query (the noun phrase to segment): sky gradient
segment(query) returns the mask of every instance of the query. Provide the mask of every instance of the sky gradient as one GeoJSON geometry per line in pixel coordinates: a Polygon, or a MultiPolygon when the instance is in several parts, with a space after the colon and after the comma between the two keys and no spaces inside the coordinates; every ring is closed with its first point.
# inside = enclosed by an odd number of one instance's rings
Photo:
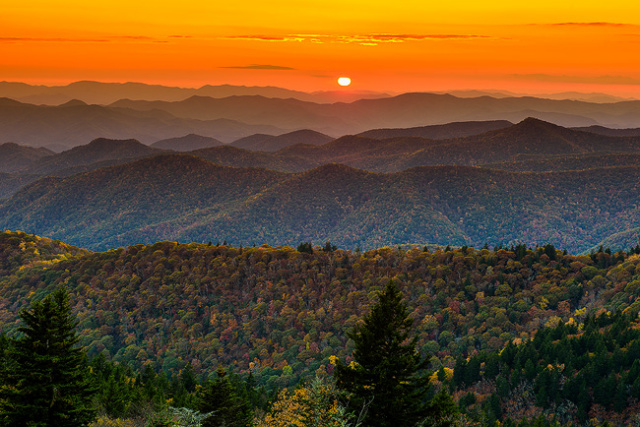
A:
{"type": "Polygon", "coordinates": [[[464,89],[494,89],[531,93],[572,91],[608,93],[640,98],[640,2],[615,0],[604,2],[539,1],[535,2],[469,1],[338,1],[246,0],[242,2],[198,1],[113,1],[37,0],[26,3],[0,0],[0,80],[52,85],[81,80],[119,82],[132,81],[189,87],[213,84],[271,85],[301,90],[365,90],[395,92],[464,89]],[[339,89],[337,77],[348,76],[353,82],[349,89],[339,89]]]}

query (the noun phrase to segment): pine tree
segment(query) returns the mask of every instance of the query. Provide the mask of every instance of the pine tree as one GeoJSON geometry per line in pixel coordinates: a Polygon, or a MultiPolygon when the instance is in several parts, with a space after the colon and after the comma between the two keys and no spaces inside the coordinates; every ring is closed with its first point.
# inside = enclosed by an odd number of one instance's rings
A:
{"type": "Polygon", "coordinates": [[[20,314],[23,324],[18,330],[23,335],[15,340],[9,354],[13,364],[6,376],[6,381],[9,387],[3,387],[0,393],[0,410],[2,423],[15,427],[28,426],[56,426],[75,427],[86,426],[95,419],[95,411],[91,406],[91,400],[95,391],[91,385],[85,352],[77,347],[78,339],[75,332],[76,320],[71,311],[71,306],[65,289],[61,288],[41,301],[33,304],[30,310],[23,310],[20,314]]]}
{"type": "Polygon", "coordinates": [[[413,322],[408,317],[408,309],[402,301],[402,295],[394,283],[390,282],[379,295],[379,299],[369,314],[364,317],[364,323],[348,335],[355,342],[354,363],[348,365],[338,362],[336,368],[337,386],[350,394],[350,405],[358,414],[365,406],[367,410],[363,425],[374,427],[399,426],[414,426],[427,415],[426,398],[428,378],[424,370],[424,363],[416,350],[415,340],[409,340],[409,333],[413,322]]]}
{"type": "Polygon", "coordinates": [[[205,384],[199,398],[198,409],[204,413],[213,413],[212,416],[203,421],[203,427],[244,427],[250,425],[253,417],[249,402],[245,397],[240,395],[229,379],[225,370],[220,367],[217,371],[218,377],[212,382],[205,384]]]}

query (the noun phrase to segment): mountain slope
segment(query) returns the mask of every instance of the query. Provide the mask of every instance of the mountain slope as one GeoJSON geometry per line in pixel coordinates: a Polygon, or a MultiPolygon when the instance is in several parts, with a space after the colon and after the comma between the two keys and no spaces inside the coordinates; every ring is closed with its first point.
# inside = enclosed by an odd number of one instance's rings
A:
{"type": "Polygon", "coordinates": [[[161,139],[193,133],[210,137],[229,142],[256,133],[283,133],[282,129],[267,125],[251,125],[228,119],[208,120],[208,121],[178,118],[166,112],[158,110],[150,111],[139,111],[122,108],[110,108],[96,105],[46,106],[39,106],[0,99],[0,134],[5,141],[15,141],[19,143],[37,146],[61,146],[70,148],[98,138],[121,139],[136,139],[144,143],[152,143],[161,139]]]}
{"type": "Polygon", "coordinates": [[[440,125],[436,125],[408,128],[386,129],[375,129],[360,133],[358,136],[376,139],[385,139],[403,137],[417,137],[431,139],[449,139],[465,137],[479,134],[494,130],[502,129],[513,125],[513,123],[503,120],[496,121],[464,122],[457,122],[440,125]]]}
{"type": "Polygon", "coordinates": [[[149,147],[135,140],[112,140],[103,138],[99,138],[86,145],[76,147],[64,152],[46,158],[34,164],[24,171],[33,174],[54,174],[59,171],[111,160],[126,160],[157,155],[164,151],[149,147]]]}
{"type": "Polygon", "coordinates": [[[223,143],[213,138],[201,136],[201,135],[190,134],[182,137],[164,139],[151,144],[151,147],[166,150],[170,150],[182,152],[185,152],[214,147],[222,145],[223,143]]]}
{"type": "Polygon", "coordinates": [[[405,159],[400,159],[396,167],[400,170],[410,167],[428,164],[468,164],[475,165],[512,160],[519,155],[571,155],[601,152],[640,152],[640,138],[636,137],[617,138],[573,130],[565,128],[533,118],[529,118],[509,128],[451,141],[445,145],[441,145],[417,152],[405,159]]]}
{"type": "Polygon", "coordinates": [[[43,178],[39,175],[19,174],[12,174],[4,173],[0,172],[0,200],[8,198],[17,192],[21,188],[37,180],[43,178]]]}
{"type": "Polygon", "coordinates": [[[103,248],[164,239],[191,241],[224,240],[245,244],[267,241],[279,244],[296,245],[302,241],[322,242],[329,240],[343,247],[373,247],[411,243],[428,244],[476,245],[525,242],[529,244],[550,243],[574,251],[586,250],[609,236],[640,226],[640,167],[635,166],[548,173],[517,173],[461,166],[426,166],[390,174],[371,173],[336,164],[325,165],[302,173],[288,174],[265,169],[223,167],[189,156],[170,155],[150,158],[127,164],[64,178],[47,178],[31,184],[14,195],[0,207],[0,228],[22,230],[68,241],[79,246],[103,248]]]}
{"type": "Polygon", "coordinates": [[[195,156],[223,166],[246,167],[255,167],[271,169],[283,172],[301,172],[321,165],[316,161],[295,156],[281,155],[265,152],[251,151],[226,145],[212,148],[192,151],[188,153],[195,156]]]}
{"type": "Polygon", "coordinates": [[[578,127],[573,129],[577,130],[594,133],[602,135],[618,137],[636,137],[640,136],[640,128],[622,129],[614,129],[601,126],[594,125],[587,127],[578,127]]]}
{"type": "Polygon", "coordinates": [[[163,228],[162,232],[177,235],[202,220],[202,216],[213,212],[223,214],[239,201],[243,201],[261,191],[265,186],[282,177],[281,173],[259,169],[246,169],[221,167],[191,156],[165,155],[64,178],[46,178],[30,185],[17,193],[3,206],[4,224],[13,224],[15,229],[50,229],[53,233],[44,233],[59,236],[75,234],[77,238],[71,239],[83,246],[95,246],[94,242],[105,240],[116,241],[119,235],[135,230],[141,236],[145,235],[145,229],[172,221],[178,221],[169,228],[163,228]]]}
{"type": "Polygon", "coordinates": [[[506,162],[486,164],[482,166],[489,168],[523,172],[567,171],[570,170],[582,170],[606,167],[633,166],[640,164],[640,153],[613,154],[605,153],[601,153],[593,154],[592,153],[574,156],[517,156],[514,160],[506,162]]]}
{"type": "Polygon", "coordinates": [[[38,160],[53,155],[54,153],[44,148],[36,148],[23,146],[13,143],[7,143],[3,144],[0,144],[0,172],[16,172],[26,168],[38,160]]]}
{"type": "Polygon", "coordinates": [[[569,129],[536,119],[529,118],[517,124],[505,128],[463,138],[439,140],[432,140],[421,138],[401,137],[385,139],[375,139],[358,136],[346,136],[321,146],[293,146],[281,150],[276,154],[291,155],[323,162],[337,162],[363,169],[382,172],[391,172],[405,170],[412,167],[443,164],[474,165],[513,161],[524,156],[571,156],[598,153],[640,153],[640,137],[612,137],[569,129]]]}
{"type": "MultiPolygon", "coordinates": [[[[11,334],[18,324],[17,312],[63,284],[72,295],[80,339],[92,357],[102,352],[111,360],[140,369],[147,365],[174,378],[190,362],[196,375],[209,374],[221,365],[244,374],[251,372],[258,383],[274,388],[314,377],[318,371],[332,373],[331,357],[336,356],[343,360],[352,353],[347,334],[375,301],[376,292],[393,279],[403,292],[419,350],[433,358],[434,367],[450,362],[457,353],[483,354],[502,350],[508,343],[531,340],[542,327],[577,323],[599,310],[626,311],[632,320],[640,309],[636,288],[640,275],[640,257],[599,252],[589,256],[567,255],[549,245],[535,249],[522,248],[488,250],[464,247],[452,250],[413,248],[381,248],[363,252],[340,249],[326,252],[316,247],[311,255],[289,247],[182,244],[167,241],[91,253],[46,238],[7,231],[0,234],[0,327],[11,334]]],[[[362,173],[343,171],[355,177],[362,173]]]]}
{"type": "Polygon", "coordinates": [[[299,130],[278,136],[268,137],[265,135],[255,135],[236,141],[230,145],[240,148],[256,151],[274,152],[290,146],[298,144],[315,145],[323,145],[335,138],[310,130],[299,130]]]}

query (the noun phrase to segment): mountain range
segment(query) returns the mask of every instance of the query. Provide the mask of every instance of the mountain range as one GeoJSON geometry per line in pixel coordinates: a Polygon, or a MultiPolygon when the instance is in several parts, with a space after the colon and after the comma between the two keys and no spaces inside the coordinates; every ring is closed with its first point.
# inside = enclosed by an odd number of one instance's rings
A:
{"type": "Polygon", "coordinates": [[[251,125],[228,119],[202,120],[178,118],[160,110],[143,112],[120,108],[112,108],[76,102],[58,106],[36,106],[5,98],[0,100],[0,142],[12,142],[24,145],[47,147],[56,151],[62,151],[98,138],[123,139],[135,139],[148,144],[171,137],[180,137],[192,133],[215,138],[225,142],[231,142],[245,136],[257,133],[282,134],[285,130],[269,125],[251,125]]]}
{"type": "Polygon", "coordinates": [[[384,93],[365,91],[346,90],[338,91],[322,91],[310,93],[269,86],[262,87],[256,86],[206,85],[199,88],[187,88],[145,84],[141,83],[110,83],[90,81],[81,81],[62,86],[45,86],[3,81],[0,85],[0,97],[6,97],[32,104],[59,105],[74,99],[78,99],[91,104],[109,104],[121,99],[135,99],[177,101],[196,95],[218,98],[247,95],[258,95],[271,98],[290,98],[313,102],[326,103],[342,101],[349,102],[366,98],[376,98],[388,96],[384,93]]]}
{"type": "Polygon", "coordinates": [[[564,100],[553,100],[529,97],[494,98],[487,96],[472,98],[460,98],[450,95],[441,95],[426,93],[408,93],[397,96],[377,99],[364,99],[348,103],[319,104],[292,99],[275,99],[258,96],[234,96],[220,99],[200,96],[194,96],[181,101],[141,101],[123,100],[113,103],[111,107],[123,107],[140,111],[162,110],[179,117],[207,120],[225,118],[253,124],[269,124],[283,128],[304,127],[333,135],[342,135],[361,132],[382,127],[412,127],[463,121],[506,120],[517,123],[528,116],[570,127],[601,125],[615,128],[640,126],[640,101],[628,101],[603,104],[564,100]]]}
{"type": "Polygon", "coordinates": [[[254,151],[261,151],[274,152],[287,147],[298,144],[317,145],[322,145],[335,139],[331,137],[315,131],[305,129],[276,136],[272,136],[259,134],[239,139],[231,144],[234,147],[246,149],[254,151]]]}
{"type": "MultiPolygon", "coordinates": [[[[8,143],[0,148],[15,161],[0,176],[0,229],[18,229],[64,240],[82,247],[98,249],[166,239],[185,241],[225,240],[239,244],[267,242],[294,246],[303,241],[321,243],[328,240],[342,246],[368,248],[409,243],[467,245],[532,243],[550,243],[575,252],[586,251],[604,242],[618,249],[638,239],[640,137],[617,137],[576,130],[530,118],[514,125],[500,122],[497,129],[474,135],[441,140],[404,136],[382,139],[351,135],[335,139],[309,130],[276,136],[256,135],[253,148],[265,143],[292,144],[276,151],[255,151],[224,145],[191,151],[183,155],[151,147],[134,140],[98,139],[58,154],[8,143]],[[322,144],[293,144],[299,139],[322,144]]],[[[458,123],[420,130],[421,134],[459,135],[497,125],[493,123],[458,123]]]]}
{"type": "MultiPolygon", "coordinates": [[[[423,93],[409,93],[391,97],[359,100],[350,102],[320,103],[291,98],[271,98],[260,95],[237,95],[220,98],[198,95],[174,101],[121,99],[106,106],[92,105],[76,100],[57,106],[40,106],[23,103],[7,98],[0,99],[0,142],[15,142],[23,145],[44,146],[57,151],[61,151],[97,138],[127,139],[134,138],[148,145],[160,140],[194,134],[216,139],[226,144],[254,134],[279,135],[305,129],[319,132],[334,138],[366,132],[363,136],[381,138],[393,136],[429,136],[434,139],[453,138],[442,129],[425,127],[456,122],[495,122],[482,130],[496,129],[532,117],[567,127],[580,127],[592,133],[607,133],[612,136],[637,136],[640,125],[640,101],[601,103],[521,97],[494,98],[487,96],[469,98],[423,93]],[[613,129],[608,131],[603,130],[602,126],[613,129]],[[406,129],[399,133],[396,128],[406,129]]],[[[468,133],[456,136],[466,136],[479,131],[470,125],[468,133]]]]}
{"type": "Polygon", "coordinates": [[[329,164],[305,172],[293,174],[258,168],[223,167],[192,156],[164,155],[63,178],[53,177],[42,179],[21,189],[0,207],[0,229],[18,229],[65,240],[79,246],[97,249],[168,239],[179,241],[225,240],[244,245],[266,241],[294,246],[302,241],[323,242],[328,240],[342,247],[377,247],[409,243],[467,245],[527,243],[532,244],[549,242],[572,251],[584,251],[615,234],[640,228],[640,167],[632,166],[560,172],[518,173],[464,166],[425,166],[387,174],[368,172],[337,164],[329,164]]]}
{"type": "Polygon", "coordinates": [[[185,152],[208,148],[223,145],[223,143],[214,138],[194,134],[190,134],[180,137],[164,139],[151,144],[151,147],[159,149],[176,151],[181,152],[185,152]]]}
{"type": "Polygon", "coordinates": [[[63,176],[163,153],[169,151],[183,151],[222,165],[244,167],[262,167],[288,172],[304,171],[328,163],[339,163],[362,169],[379,172],[394,172],[417,166],[445,164],[470,165],[490,165],[499,169],[540,171],[589,168],[589,160],[596,166],[634,165],[634,157],[620,154],[640,151],[640,137],[614,137],[591,132],[565,128],[535,119],[530,118],[514,125],[504,122],[464,122],[418,128],[371,131],[365,133],[373,137],[347,136],[335,139],[311,130],[296,131],[276,136],[256,134],[225,145],[211,138],[194,135],[158,141],[149,147],[136,140],[114,140],[99,138],[90,143],[56,154],[48,150],[9,144],[0,146],[5,162],[0,162],[0,172],[63,176]],[[379,139],[389,132],[394,135],[407,135],[419,133],[430,137],[401,136],[379,139]],[[189,151],[188,149],[204,145],[212,147],[189,151]],[[470,135],[494,127],[499,129],[470,135]]]}

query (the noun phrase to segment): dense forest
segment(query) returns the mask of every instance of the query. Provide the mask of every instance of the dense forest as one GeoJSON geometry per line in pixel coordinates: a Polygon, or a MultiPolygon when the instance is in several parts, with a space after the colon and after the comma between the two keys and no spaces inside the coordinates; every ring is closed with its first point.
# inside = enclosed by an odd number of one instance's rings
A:
{"type": "MultiPolygon", "coordinates": [[[[77,246],[98,250],[168,239],[176,241],[205,243],[211,240],[225,240],[237,246],[258,244],[267,241],[275,245],[295,246],[304,240],[321,245],[327,240],[345,249],[368,249],[401,244],[481,245],[553,244],[575,253],[588,251],[619,233],[628,233],[622,242],[632,241],[640,225],[637,213],[640,202],[640,168],[636,166],[614,167],[575,171],[532,173],[520,173],[466,166],[424,166],[388,174],[373,173],[337,164],[329,164],[306,172],[293,174],[258,168],[241,168],[220,166],[188,155],[164,155],[66,177],[48,177],[31,184],[0,205],[0,229],[18,229],[66,241],[77,246]]],[[[615,242],[614,250],[628,249],[615,242]]]]}
{"type": "MultiPolygon", "coordinates": [[[[397,284],[406,300],[419,354],[428,359],[430,371],[455,369],[462,358],[471,362],[514,345],[530,345],[545,336],[537,332],[559,325],[590,325],[590,316],[607,312],[623,313],[632,323],[640,311],[640,246],[617,254],[603,248],[586,255],[570,255],[549,245],[533,248],[520,245],[509,248],[472,248],[397,247],[363,251],[347,251],[328,244],[319,248],[307,243],[296,247],[234,247],[216,241],[209,244],[162,242],[92,253],[57,241],[17,232],[0,234],[0,321],[5,332],[11,336],[19,324],[18,311],[63,285],[69,290],[77,317],[80,342],[92,358],[99,356],[139,373],[149,368],[169,379],[178,378],[188,365],[197,378],[208,379],[221,365],[233,375],[248,378],[269,392],[334,373],[333,357],[350,363],[354,348],[347,336],[377,300],[377,295],[390,280],[397,284]]],[[[575,419],[616,412],[614,407],[592,400],[575,419]]],[[[453,379],[456,389],[483,386],[475,374],[465,380],[453,379]]],[[[625,335],[615,344],[604,342],[610,352],[628,347],[633,337],[625,335]]],[[[550,409],[562,401],[537,399],[540,408],[550,409]]],[[[501,391],[500,406],[508,407],[509,392],[501,391]]],[[[511,414],[493,409],[494,418],[511,414]]],[[[630,366],[617,363],[624,374],[630,366]]],[[[626,322],[615,330],[629,329],[626,322]]],[[[626,399],[635,398],[630,390],[626,399]]]]}
{"type": "MultiPolygon", "coordinates": [[[[99,251],[121,246],[166,240],[203,243],[220,239],[236,246],[265,243],[293,246],[305,241],[320,245],[329,240],[343,249],[369,249],[408,244],[431,244],[481,247],[485,245],[552,245],[583,254],[602,246],[622,251],[640,242],[638,215],[640,137],[633,132],[610,132],[611,136],[594,131],[570,129],[529,117],[516,125],[509,122],[463,122],[417,128],[372,130],[359,136],[347,135],[336,139],[307,129],[278,135],[254,134],[233,143],[193,150],[182,154],[145,145],[135,139],[119,140],[100,138],[60,153],[9,143],[0,145],[0,229],[22,230],[99,251]]],[[[202,136],[188,135],[177,140],[176,150],[202,146],[202,136]]]]}

